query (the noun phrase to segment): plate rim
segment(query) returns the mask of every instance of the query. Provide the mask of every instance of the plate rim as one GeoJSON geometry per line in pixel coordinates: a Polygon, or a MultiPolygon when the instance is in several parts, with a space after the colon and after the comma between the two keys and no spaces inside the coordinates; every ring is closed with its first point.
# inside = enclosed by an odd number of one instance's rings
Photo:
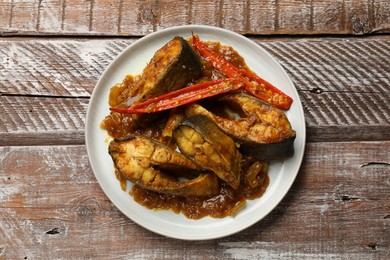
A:
{"type": "MultiPolygon", "coordinates": [[[[87,110],[85,128],[85,140],[89,162],[96,179],[104,193],[115,206],[118,209],[128,218],[135,223],[152,232],[168,237],[184,240],[207,240],[220,238],[228,236],[244,230],[258,222],[271,213],[275,207],[277,207],[291,188],[296,178],[301,167],[305,151],[306,137],[306,126],[303,108],[297,89],[285,70],[279,62],[266,50],[261,46],[245,36],[229,30],[217,27],[206,25],[181,25],[160,30],[149,34],[137,40],[130,44],[113,59],[100,76],[94,87],[88,106],[87,110]],[[154,228],[149,224],[142,222],[135,218],[128,215],[121,205],[114,200],[98,175],[95,163],[92,161],[91,138],[91,132],[93,111],[92,110],[93,101],[97,98],[99,92],[105,75],[115,66],[118,61],[129,49],[137,47],[151,38],[183,30],[194,31],[195,34],[197,30],[214,31],[218,31],[227,35],[233,35],[244,40],[248,43],[251,43],[254,47],[262,50],[262,54],[272,61],[285,76],[295,95],[294,102],[299,103],[299,110],[302,121],[300,126],[301,140],[300,155],[294,154],[294,156],[298,156],[296,169],[294,175],[286,185],[286,188],[279,197],[276,203],[273,204],[261,218],[255,218],[240,226],[223,233],[198,235],[179,235],[174,232],[169,233],[161,229],[154,228]]],[[[170,214],[176,214],[172,212],[170,214]]]]}

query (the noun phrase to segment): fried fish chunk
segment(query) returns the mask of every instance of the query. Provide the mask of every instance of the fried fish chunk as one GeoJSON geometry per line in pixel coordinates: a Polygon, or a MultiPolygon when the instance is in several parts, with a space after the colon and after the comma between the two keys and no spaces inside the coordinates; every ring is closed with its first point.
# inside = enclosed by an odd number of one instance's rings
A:
{"type": "Polygon", "coordinates": [[[201,169],[193,162],[181,154],[175,151],[169,147],[155,140],[149,138],[134,136],[130,136],[124,139],[116,139],[110,142],[109,149],[109,153],[113,160],[116,169],[128,179],[138,185],[146,189],[162,193],[181,196],[210,196],[217,193],[219,188],[218,179],[213,173],[207,172],[199,172],[201,169]],[[182,171],[198,171],[198,175],[195,179],[180,180],[175,176],[182,171]]]}
{"type": "Polygon", "coordinates": [[[121,105],[126,107],[132,104],[131,98],[136,94],[139,94],[138,98],[134,103],[138,103],[157,96],[177,90],[186,86],[190,82],[198,78],[201,72],[201,64],[199,58],[186,40],[181,37],[176,36],[156,52],[151,60],[144,69],[140,79],[134,87],[133,95],[121,105]]]}
{"type": "Polygon", "coordinates": [[[221,116],[214,114],[198,104],[192,104],[186,108],[186,112],[187,116],[200,115],[205,115],[214,121],[220,129],[235,140],[240,145],[239,149],[241,153],[248,155],[260,160],[268,160],[279,159],[291,156],[294,150],[293,146],[296,135],[296,133],[292,128],[290,123],[283,111],[252,96],[244,93],[228,93],[218,99],[227,103],[237,111],[240,117],[234,119],[221,116]]]}
{"type": "Polygon", "coordinates": [[[198,164],[202,167],[212,171],[221,179],[228,183],[232,188],[237,189],[240,183],[240,169],[241,155],[237,149],[233,140],[219,129],[214,122],[205,116],[201,115],[197,115],[189,118],[181,122],[177,128],[173,131],[173,137],[182,153],[193,159],[198,164]]]}

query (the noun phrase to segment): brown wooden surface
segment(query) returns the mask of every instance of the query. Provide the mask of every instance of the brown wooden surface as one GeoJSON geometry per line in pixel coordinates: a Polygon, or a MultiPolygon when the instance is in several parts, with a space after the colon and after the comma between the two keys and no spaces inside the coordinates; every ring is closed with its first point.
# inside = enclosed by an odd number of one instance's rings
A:
{"type": "Polygon", "coordinates": [[[130,221],[116,209],[102,192],[89,166],[85,146],[58,146],[2,147],[0,161],[3,172],[1,176],[2,193],[1,224],[0,235],[3,240],[2,250],[9,259],[22,258],[26,256],[30,259],[41,258],[100,257],[133,259],[170,257],[181,260],[184,251],[188,258],[211,259],[244,258],[260,259],[266,257],[274,259],[283,256],[287,258],[297,257],[309,259],[331,257],[359,258],[364,259],[389,257],[390,237],[389,231],[390,207],[388,196],[389,186],[389,163],[390,151],[377,146],[390,146],[390,141],[385,142],[337,143],[309,143],[302,168],[292,188],[278,207],[263,220],[248,229],[230,237],[204,242],[187,242],[161,237],[142,228],[130,221]],[[319,167],[327,169],[319,172],[319,167]]]}
{"type": "Polygon", "coordinates": [[[131,1],[117,0],[113,1],[101,0],[79,1],[75,0],[25,1],[4,1],[0,1],[0,27],[2,35],[116,35],[143,35],[156,30],[184,24],[204,24],[223,27],[241,33],[258,35],[281,34],[352,34],[361,35],[365,34],[388,33],[390,29],[390,2],[386,0],[373,0],[301,1],[278,0],[274,1],[206,0],[182,0],[179,5],[177,0],[143,0],[131,1]]]}
{"type": "Polygon", "coordinates": [[[260,1],[179,1],[87,1],[60,0],[38,1],[13,1],[0,1],[0,150],[0,259],[86,259],[90,258],[121,259],[390,259],[390,2],[385,0],[365,1],[260,1]],[[303,105],[307,127],[307,141],[303,164],[294,185],[283,200],[266,218],[240,233],[216,240],[191,242],[171,239],[152,233],[135,224],[116,209],[101,190],[90,167],[84,144],[85,117],[90,96],[100,75],[115,56],[142,36],[157,30],[182,24],[204,24],[222,27],[244,34],[272,54],[285,69],[297,88],[303,105]]]}

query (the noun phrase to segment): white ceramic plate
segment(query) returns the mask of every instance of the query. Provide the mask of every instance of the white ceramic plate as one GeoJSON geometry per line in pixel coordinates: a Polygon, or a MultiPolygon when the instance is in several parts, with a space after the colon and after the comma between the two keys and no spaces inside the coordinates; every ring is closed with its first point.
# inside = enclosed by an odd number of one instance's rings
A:
{"type": "Polygon", "coordinates": [[[156,233],[173,238],[189,240],[201,240],[218,238],[233,234],[246,228],[257,222],[267,215],[272,209],[276,207],[288,191],[295,179],[300,167],[304,152],[305,140],[305,124],[302,106],[296,89],[285,71],[271,55],[258,45],[245,37],[230,31],[214,27],[197,25],[190,25],[171,28],[156,32],[144,37],[132,44],[116,57],[103,73],[94,90],[88,108],[86,122],[86,143],[89,159],[94,173],[103,190],[116,207],[132,220],[142,226],[156,233]],[[139,74],[156,51],[175,36],[190,37],[192,32],[199,35],[201,40],[207,40],[218,41],[225,45],[230,45],[244,57],[249,67],[268,81],[272,83],[294,99],[292,106],[286,113],[297,135],[294,145],[295,149],[294,156],[282,162],[270,164],[269,168],[270,184],[263,197],[252,201],[247,201],[247,205],[236,216],[217,219],[208,217],[198,220],[189,220],[181,214],[176,214],[170,211],[152,211],[136,203],[128,193],[121,190],[119,183],[114,174],[113,163],[108,153],[107,142],[107,132],[100,129],[99,124],[109,112],[108,99],[110,88],[117,83],[121,82],[126,74],[139,74]]]}

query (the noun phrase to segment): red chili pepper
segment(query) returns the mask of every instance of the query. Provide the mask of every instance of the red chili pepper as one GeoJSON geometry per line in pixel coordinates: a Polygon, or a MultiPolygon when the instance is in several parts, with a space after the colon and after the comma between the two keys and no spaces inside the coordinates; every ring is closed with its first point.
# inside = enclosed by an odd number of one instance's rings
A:
{"type": "Polygon", "coordinates": [[[239,69],[240,73],[256,84],[251,83],[251,87],[245,89],[253,95],[257,97],[262,97],[261,99],[274,105],[279,108],[287,110],[289,109],[293,101],[293,99],[289,96],[277,88],[267,81],[263,79],[257,75],[249,71],[244,69],[239,69]]]}
{"type": "Polygon", "coordinates": [[[203,43],[199,39],[193,35],[193,43],[203,57],[212,64],[214,68],[215,68],[230,78],[236,78],[242,80],[245,84],[245,89],[246,91],[262,100],[282,109],[289,109],[293,100],[287,95],[277,88],[270,83],[263,79],[257,75],[248,71],[248,70],[238,68],[221,56],[217,54],[212,51],[203,43]]]}
{"type": "Polygon", "coordinates": [[[212,51],[196,37],[193,34],[193,43],[203,57],[205,57],[207,61],[211,62],[212,65],[218,70],[225,74],[227,77],[232,78],[243,78],[236,67],[228,61],[221,56],[217,54],[212,51]]]}
{"type": "Polygon", "coordinates": [[[244,83],[240,80],[236,79],[227,78],[219,80],[206,82],[180,89],[176,91],[161,95],[157,97],[149,99],[143,102],[135,104],[129,108],[125,108],[113,107],[109,109],[112,111],[123,113],[137,114],[144,113],[149,113],[161,111],[176,107],[200,100],[206,98],[231,91],[237,90],[244,87],[244,83]]]}

